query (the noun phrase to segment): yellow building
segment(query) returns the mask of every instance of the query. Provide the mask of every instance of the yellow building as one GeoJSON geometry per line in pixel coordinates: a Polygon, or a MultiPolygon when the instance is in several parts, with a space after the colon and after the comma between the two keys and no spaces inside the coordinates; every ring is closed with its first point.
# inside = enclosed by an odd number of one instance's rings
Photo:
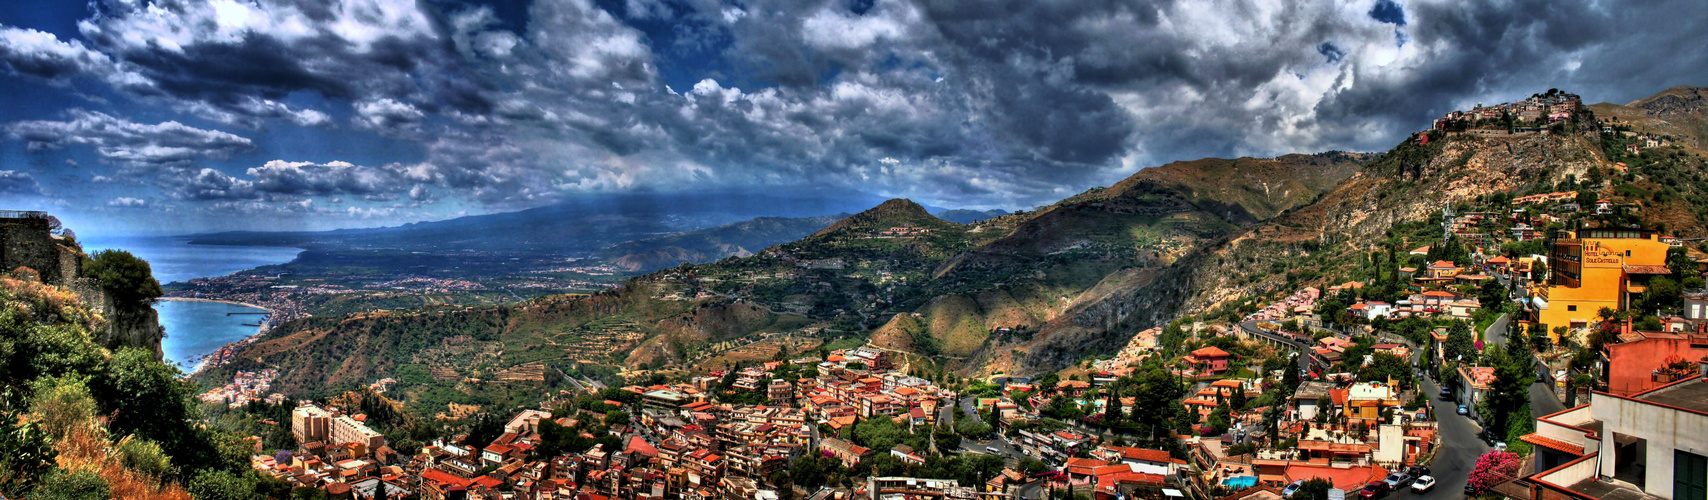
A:
{"type": "Polygon", "coordinates": [[[1665,264],[1668,245],[1659,241],[1658,236],[1651,232],[1637,229],[1595,228],[1568,232],[1565,238],[1555,240],[1551,249],[1548,263],[1552,276],[1549,287],[1537,287],[1532,303],[1536,322],[1547,326],[1552,337],[1552,328],[1563,326],[1578,328],[1595,319],[1599,310],[1605,308],[1620,310],[1628,307],[1630,296],[1644,292],[1649,279],[1655,275],[1670,274],[1665,264]]]}

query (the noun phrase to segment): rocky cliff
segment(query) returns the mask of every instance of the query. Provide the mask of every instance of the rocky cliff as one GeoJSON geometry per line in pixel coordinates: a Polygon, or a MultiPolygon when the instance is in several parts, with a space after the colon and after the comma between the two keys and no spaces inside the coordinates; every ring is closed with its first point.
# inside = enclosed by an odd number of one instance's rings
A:
{"type": "Polygon", "coordinates": [[[120,307],[98,280],[84,275],[82,268],[88,257],[74,238],[55,234],[51,217],[42,212],[0,211],[0,270],[11,272],[24,268],[37,275],[43,283],[69,289],[105,321],[97,324],[96,340],[109,349],[136,347],[152,350],[158,358],[163,354],[161,343],[165,332],[153,307],[120,307]]]}

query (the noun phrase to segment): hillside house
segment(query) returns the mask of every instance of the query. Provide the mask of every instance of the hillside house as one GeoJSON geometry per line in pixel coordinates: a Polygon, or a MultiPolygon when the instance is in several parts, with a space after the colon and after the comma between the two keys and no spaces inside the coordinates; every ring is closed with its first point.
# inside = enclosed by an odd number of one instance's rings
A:
{"type": "Polygon", "coordinates": [[[1426,268],[1424,274],[1418,278],[1421,281],[1452,281],[1461,272],[1461,268],[1456,264],[1450,261],[1441,260],[1430,263],[1426,268]]]}
{"type": "Polygon", "coordinates": [[[1209,346],[1192,351],[1189,355],[1183,356],[1182,360],[1191,365],[1202,375],[1220,375],[1228,371],[1229,365],[1233,355],[1215,346],[1209,346]]]}
{"type": "MultiPolygon", "coordinates": [[[[1458,398],[1457,403],[1474,409],[1481,400],[1483,395],[1489,388],[1495,377],[1495,367],[1471,367],[1459,366],[1458,371],[1460,389],[1456,394],[1458,398]]],[[[1475,419],[1477,416],[1474,411],[1471,416],[1475,419]]]]}

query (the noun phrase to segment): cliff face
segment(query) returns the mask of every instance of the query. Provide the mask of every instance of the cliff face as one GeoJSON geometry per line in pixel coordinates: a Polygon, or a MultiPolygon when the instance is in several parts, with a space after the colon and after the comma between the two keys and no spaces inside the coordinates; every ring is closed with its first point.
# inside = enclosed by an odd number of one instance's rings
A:
{"type": "Polygon", "coordinates": [[[136,347],[153,351],[157,358],[163,355],[161,344],[165,332],[153,307],[119,307],[96,279],[82,276],[82,265],[85,255],[76,242],[53,235],[46,214],[35,212],[0,212],[0,273],[26,268],[36,271],[43,283],[62,287],[72,291],[95,312],[106,319],[101,330],[94,332],[105,348],[136,347]]]}

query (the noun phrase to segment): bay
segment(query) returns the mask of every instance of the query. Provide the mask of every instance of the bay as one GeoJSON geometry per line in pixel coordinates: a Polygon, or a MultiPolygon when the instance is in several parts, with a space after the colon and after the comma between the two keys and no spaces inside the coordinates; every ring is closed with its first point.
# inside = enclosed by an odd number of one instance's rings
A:
{"type": "Polygon", "coordinates": [[[193,371],[201,357],[216,351],[228,343],[235,342],[258,332],[258,327],[254,326],[263,316],[255,314],[227,314],[266,312],[262,309],[222,302],[159,300],[154,306],[159,315],[159,321],[166,331],[166,336],[162,343],[165,359],[177,362],[185,372],[193,371]]]}
{"type": "MultiPolygon", "coordinates": [[[[295,248],[208,245],[191,245],[186,237],[133,237],[82,241],[85,251],[90,253],[107,249],[125,250],[149,262],[155,278],[163,284],[197,278],[222,276],[260,266],[287,263],[303,250],[295,248]]],[[[258,332],[258,327],[244,325],[257,323],[263,316],[252,314],[227,315],[234,312],[263,312],[263,309],[218,302],[160,300],[154,305],[166,334],[161,346],[166,359],[177,363],[187,372],[195,369],[197,360],[231,342],[235,342],[258,332]]]]}

